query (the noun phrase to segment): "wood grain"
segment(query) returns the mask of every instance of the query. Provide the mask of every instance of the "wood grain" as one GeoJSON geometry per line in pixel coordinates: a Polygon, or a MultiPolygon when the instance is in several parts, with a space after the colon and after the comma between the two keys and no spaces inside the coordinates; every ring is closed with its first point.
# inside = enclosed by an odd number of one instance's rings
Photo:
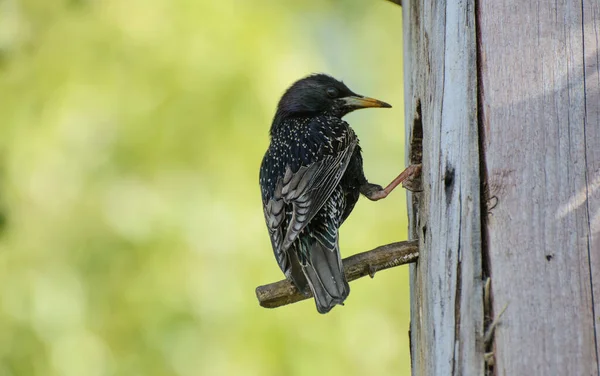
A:
{"type": "MultiPolygon", "coordinates": [[[[480,195],[479,162],[479,141],[477,119],[477,79],[475,29],[475,0],[442,1],[430,0],[403,1],[406,117],[406,124],[411,126],[407,133],[407,143],[416,148],[415,140],[421,123],[423,132],[422,171],[423,192],[409,195],[409,213],[412,237],[420,237],[421,254],[417,266],[411,266],[411,355],[414,375],[483,375],[484,369],[482,338],[483,324],[480,195]]],[[[407,152],[412,164],[419,153],[411,149],[407,152]]]]}
{"type": "Polygon", "coordinates": [[[501,319],[495,335],[495,369],[497,375],[599,375],[597,342],[600,308],[600,244],[598,235],[600,216],[600,191],[599,41],[600,17],[597,0],[573,1],[569,0],[520,2],[518,8],[512,0],[481,2],[478,14],[482,111],[482,124],[485,170],[491,195],[497,197],[497,204],[487,220],[487,250],[492,281],[493,309],[496,314],[508,303],[508,308],[501,319]]]}
{"type": "Polygon", "coordinates": [[[586,176],[587,210],[590,221],[589,228],[589,252],[594,309],[594,322],[596,338],[596,362],[600,357],[600,334],[599,330],[600,322],[600,3],[596,0],[584,0],[583,5],[583,29],[585,108],[586,163],[586,176]]]}

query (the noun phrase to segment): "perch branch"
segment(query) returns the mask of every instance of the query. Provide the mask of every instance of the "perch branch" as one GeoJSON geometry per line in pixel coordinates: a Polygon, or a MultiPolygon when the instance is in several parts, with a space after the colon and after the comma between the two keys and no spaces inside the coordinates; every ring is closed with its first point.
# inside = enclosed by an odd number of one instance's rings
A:
{"type": "Polygon", "coordinates": [[[402,6],[402,0],[387,0],[389,1],[401,6],[402,6]]]}
{"type": "MultiPolygon", "coordinates": [[[[372,250],[357,254],[344,259],[343,263],[345,275],[348,281],[352,281],[367,275],[373,276],[378,271],[414,262],[418,259],[419,253],[417,240],[412,241],[403,241],[380,246],[372,250]]],[[[291,282],[287,280],[282,280],[271,284],[260,286],[256,288],[256,295],[261,306],[267,308],[274,308],[285,305],[294,303],[312,297],[312,294],[306,295],[301,294],[291,282]]]]}

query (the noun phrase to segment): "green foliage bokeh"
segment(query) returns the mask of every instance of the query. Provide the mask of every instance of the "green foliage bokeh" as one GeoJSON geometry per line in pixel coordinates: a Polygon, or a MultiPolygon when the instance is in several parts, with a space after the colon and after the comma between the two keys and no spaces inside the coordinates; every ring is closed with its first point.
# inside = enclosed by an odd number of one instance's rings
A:
{"type": "MultiPolygon", "coordinates": [[[[313,72],[327,72],[345,81],[354,91],[392,103],[392,110],[367,110],[347,116],[361,140],[368,180],[385,185],[402,169],[404,155],[401,8],[385,1],[343,0],[281,1],[113,0],[0,0],[0,376],[318,375],[409,375],[408,322],[409,311],[407,267],[397,268],[353,283],[347,303],[324,316],[317,313],[312,300],[273,310],[258,307],[253,288],[283,278],[271,252],[262,212],[258,183],[258,166],[268,143],[267,131],[279,96],[292,81],[313,72]]],[[[362,198],[341,232],[341,248],[344,256],[406,238],[405,196],[400,189],[383,202],[372,203],[362,198]]]]}

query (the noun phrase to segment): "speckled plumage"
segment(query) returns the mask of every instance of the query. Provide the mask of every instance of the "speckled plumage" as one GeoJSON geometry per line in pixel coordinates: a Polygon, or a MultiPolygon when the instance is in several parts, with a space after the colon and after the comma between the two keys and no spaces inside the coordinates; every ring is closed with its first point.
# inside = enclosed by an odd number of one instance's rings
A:
{"type": "MultiPolygon", "coordinates": [[[[363,172],[361,152],[356,134],[341,117],[358,107],[346,98],[364,98],[354,93],[342,83],[326,75],[313,75],[297,82],[283,95],[271,128],[271,142],[260,167],[260,183],[265,217],[275,256],[282,271],[303,293],[313,292],[319,313],[326,313],[337,304],[342,304],[349,293],[349,287],[344,275],[338,243],[338,229],[351,212],[361,192],[367,187],[382,188],[368,183],[363,172]]],[[[390,106],[380,101],[378,107],[390,106]]]]}

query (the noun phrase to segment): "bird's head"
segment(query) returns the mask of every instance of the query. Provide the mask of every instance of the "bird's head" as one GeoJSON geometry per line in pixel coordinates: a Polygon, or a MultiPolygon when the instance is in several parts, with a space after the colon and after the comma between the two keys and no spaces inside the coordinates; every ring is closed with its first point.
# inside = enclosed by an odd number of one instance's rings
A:
{"type": "Polygon", "coordinates": [[[315,74],[299,80],[292,85],[284,94],[280,100],[271,131],[272,132],[281,122],[287,118],[306,116],[331,115],[342,118],[341,117],[357,109],[372,107],[380,107],[389,108],[391,105],[375,99],[358,95],[348,88],[343,82],[339,81],[332,77],[324,74],[315,74]]]}

